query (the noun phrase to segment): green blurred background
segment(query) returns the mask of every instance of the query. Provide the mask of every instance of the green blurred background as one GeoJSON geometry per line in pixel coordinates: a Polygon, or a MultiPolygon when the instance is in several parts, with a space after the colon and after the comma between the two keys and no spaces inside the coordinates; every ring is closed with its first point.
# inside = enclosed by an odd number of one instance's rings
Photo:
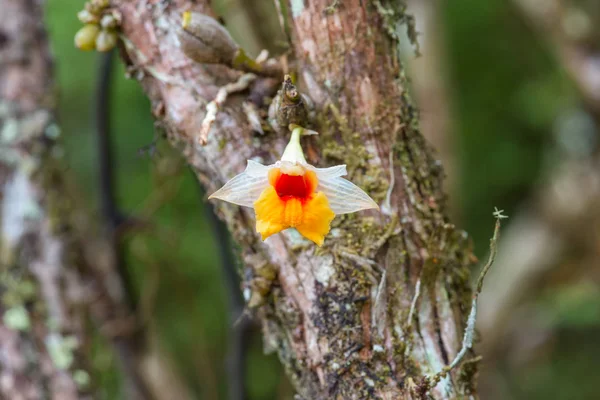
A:
{"type": "MultiPolygon", "coordinates": [[[[456,0],[436,3],[445,55],[443,66],[447,81],[454,165],[450,172],[454,187],[449,188],[456,223],[472,235],[478,257],[484,258],[492,228],[491,212],[496,205],[513,217],[529,200],[552,164],[556,162],[556,122],[568,110],[583,110],[582,99],[544,40],[534,31],[511,2],[500,0],[456,0]]],[[[155,140],[155,131],[149,104],[137,82],[126,79],[122,64],[115,61],[111,103],[111,126],[117,143],[118,201],[124,210],[149,217],[156,225],[152,230],[131,235],[127,240],[127,260],[135,279],[139,295],[166,352],[172,356],[178,373],[190,384],[199,399],[223,399],[226,393],[225,358],[229,321],[223,276],[201,197],[190,173],[168,147],[160,143],[154,156],[142,150],[155,140]]],[[[563,285],[548,285],[527,299],[528,304],[549,316],[550,336],[530,357],[517,363],[498,353],[484,360],[483,397],[517,399],[600,399],[596,378],[600,369],[600,298],[597,281],[582,299],[579,289],[566,290],[563,285]]],[[[60,95],[60,121],[64,133],[69,164],[88,203],[97,205],[97,198],[92,106],[99,59],[96,53],[82,53],[73,47],[73,37],[80,25],[75,14],[84,6],[81,0],[52,0],[47,3],[47,20],[57,64],[57,84],[60,95]]],[[[275,357],[263,355],[259,331],[253,335],[247,361],[249,400],[291,398],[291,390],[275,357]]],[[[111,354],[102,350],[101,342],[94,363],[104,371],[102,385],[106,399],[120,399],[120,383],[111,354]]],[[[214,1],[218,13],[222,14],[241,43],[256,55],[258,42],[244,43],[243,24],[235,1],[214,1]]],[[[423,119],[428,117],[428,109],[423,109],[423,119]]]]}

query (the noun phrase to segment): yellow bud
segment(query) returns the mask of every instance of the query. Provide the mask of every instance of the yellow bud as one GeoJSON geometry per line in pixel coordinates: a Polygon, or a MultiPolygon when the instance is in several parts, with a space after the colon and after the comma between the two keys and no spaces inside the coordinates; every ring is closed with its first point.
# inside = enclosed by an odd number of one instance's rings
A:
{"type": "Polygon", "coordinates": [[[116,32],[109,30],[102,30],[96,38],[96,49],[101,52],[106,52],[112,50],[116,46],[118,38],[116,32]]]}
{"type": "Polygon", "coordinates": [[[74,39],[75,43],[75,46],[81,50],[86,51],[94,50],[96,46],[96,40],[99,35],[100,30],[98,25],[92,24],[85,24],[76,34],[74,39]]]}

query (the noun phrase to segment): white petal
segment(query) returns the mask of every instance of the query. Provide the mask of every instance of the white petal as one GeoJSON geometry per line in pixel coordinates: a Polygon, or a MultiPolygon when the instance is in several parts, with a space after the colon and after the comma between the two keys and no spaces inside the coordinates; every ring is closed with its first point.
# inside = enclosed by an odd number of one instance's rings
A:
{"type": "Polygon", "coordinates": [[[266,166],[257,162],[252,160],[247,160],[247,166],[244,172],[250,176],[255,177],[259,177],[268,176],[268,171],[276,165],[274,164],[266,166]]]}
{"type": "Polygon", "coordinates": [[[370,196],[357,186],[345,179],[340,177],[319,179],[317,190],[323,192],[327,197],[332,211],[336,214],[343,214],[355,212],[361,210],[374,208],[378,209],[379,207],[375,201],[369,197],[370,196]]]}
{"type": "Polygon", "coordinates": [[[319,180],[326,179],[335,178],[347,175],[346,165],[340,165],[327,168],[316,168],[308,164],[308,168],[312,169],[316,173],[319,180]]]}
{"type": "Polygon", "coordinates": [[[216,198],[235,204],[248,207],[253,207],[255,202],[259,197],[263,190],[269,185],[268,178],[268,172],[271,166],[266,166],[248,159],[247,167],[245,171],[231,179],[221,188],[208,197],[209,199],[216,198]]]}

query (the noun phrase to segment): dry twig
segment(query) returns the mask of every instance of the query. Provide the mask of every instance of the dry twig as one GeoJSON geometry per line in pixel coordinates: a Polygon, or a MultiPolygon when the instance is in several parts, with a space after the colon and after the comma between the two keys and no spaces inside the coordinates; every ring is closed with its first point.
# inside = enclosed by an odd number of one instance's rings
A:
{"type": "Polygon", "coordinates": [[[214,123],[217,114],[227,99],[228,95],[234,93],[246,90],[252,82],[256,79],[256,74],[248,73],[241,76],[236,82],[225,85],[219,90],[214,100],[211,101],[206,107],[206,115],[202,123],[200,133],[197,141],[203,146],[207,144],[208,136],[213,123],[214,123]]]}
{"type": "Polygon", "coordinates": [[[478,278],[477,285],[473,297],[471,310],[468,317],[462,343],[462,348],[451,363],[436,374],[434,378],[434,381],[444,376],[459,364],[468,351],[472,348],[475,329],[475,325],[477,313],[477,301],[482,288],[485,277],[490,268],[493,264],[497,253],[497,244],[500,235],[501,219],[509,218],[503,214],[503,210],[495,209],[493,214],[496,219],[496,222],[493,236],[490,241],[490,252],[488,260],[484,266],[478,278]]]}

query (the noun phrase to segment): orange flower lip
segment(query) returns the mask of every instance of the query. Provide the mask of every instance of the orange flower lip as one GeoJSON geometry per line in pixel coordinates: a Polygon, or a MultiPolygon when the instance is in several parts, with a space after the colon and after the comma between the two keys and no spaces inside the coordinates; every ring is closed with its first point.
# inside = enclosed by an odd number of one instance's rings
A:
{"type": "Polygon", "coordinates": [[[263,190],[254,204],[257,222],[257,230],[264,239],[287,228],[294,228],[304,236],[321,246],[325,236],[330,231],[330,224],[335,215],[331,209],[326,196],[320,192],[315,192],[318,182],[316,172],[304,169],[283,169],[291,174],[282,172],[281,168],[274,167],[268,173],[269,185],[263,190]]]}

